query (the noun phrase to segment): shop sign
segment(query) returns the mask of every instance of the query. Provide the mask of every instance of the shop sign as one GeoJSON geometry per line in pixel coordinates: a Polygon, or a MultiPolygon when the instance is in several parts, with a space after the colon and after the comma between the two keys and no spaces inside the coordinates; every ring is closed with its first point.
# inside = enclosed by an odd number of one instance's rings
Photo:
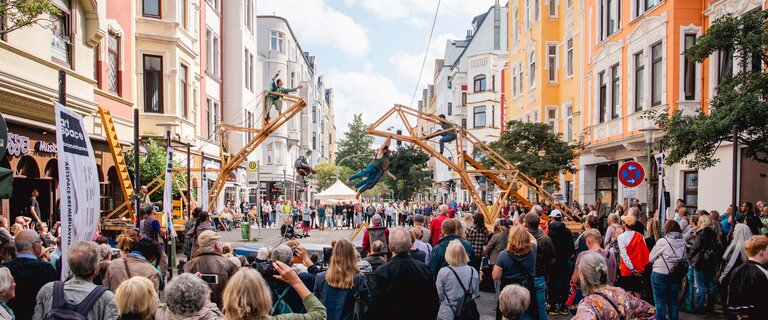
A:
{"type": "Polygon", "coordinates": [[[8,136],[7,151],[10,155],[15,156],[19,156],[27,153],[30,151],[29,146],[29,137],[23,136],[8,132],[8,136]]]}
{"type": "Polygon", "coordinates": [[[37,141],[35,144],[34,150],[38,152],[47,153],[54,153],[57,151],[56,146],[56,144],[52,143],[48,143],[44,141],[37,141]]]}

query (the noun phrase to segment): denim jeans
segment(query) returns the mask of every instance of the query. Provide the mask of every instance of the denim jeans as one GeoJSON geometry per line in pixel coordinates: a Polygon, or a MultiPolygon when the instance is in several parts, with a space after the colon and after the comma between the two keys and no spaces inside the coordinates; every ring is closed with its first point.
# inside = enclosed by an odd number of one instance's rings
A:
{"type": "Polygon", "coordinates": [[[327,216],[328,226],[330,228],[334,228],[335,226],[334,218],[334,214],[331,214],[327,216]]]}
{"type": "Polygon", "coordinates": [[[696,306],[695,310],[699,311],[706,310],[712,310],[716,301],[716,291],[714,283],[714,275],[695,268],[693,268],[694,277],[696,285],[695,296],[696,306]]]}
{"type": "Polygon", "coordinates": [[[275,211],[272,211],[269,215],[269,223],[274,225],[276,221],[276,217],[275,219],[276,214],[275,211]]]}
{"type": "Polygon", "coordinates": [[[370,189],[376,185],[381,179],[382,178],[384,173],[380,171],[376,171],[374,174],[367,176],[369,177],[361,182],[365,184],[361,187],[355,186],[359,188],[357,192],[362,193],[369,189],[370,189]]]}
{"type": "Polygon", "coordinates": [[[362,170],[349,177],[348,180],[355,180],[364,176],[368,177],[362,181],[357,183],[354,188],[359,188],[363,185],[371,181],[373,176],[378,172],[378,170],[374,165],[370,164],[369,164],[362,170]]]}
{"type": "Polygon", "coordinates": [[[694,307],[695,294],[694,289],[694,271],[693,267],[689,267],[688,272],[686,275],[686,280],[687,284],[685,288],[685,294],[682,302],[682,306],[681,306],[684,311],[689,312],[693,311],[694,307]]]}
{"type": "Polygon", "coordinates": [[[548,319],[547,313],[546,294],[547,287],[546,282],[545,276],[538,276],[534,278],[534,282],[536,289],[537,293],[536,294],[537,304],[539,315],[539,319],[542,320],[548,319]]]}
{"type": "Polygon", "coordinates": [[[655,303],[656,311],[656,320],[662,320],[666,319],[673,320],[678,320],[679,314],[678,300],[677,300],[681,285],[680,283],[668,283],[669,276],[664,274],[653,272],[651,275],[651,281],[655,303]]]}
{"type": "Polygon", "coordinates": [[[441,154],[443,153],[444,149],[444,144],[447,143],[454,141],[457,138],[456,133],[443,133],[442,135],[441,133],[441,137],[439,140],[439,150],[441,154]]]}

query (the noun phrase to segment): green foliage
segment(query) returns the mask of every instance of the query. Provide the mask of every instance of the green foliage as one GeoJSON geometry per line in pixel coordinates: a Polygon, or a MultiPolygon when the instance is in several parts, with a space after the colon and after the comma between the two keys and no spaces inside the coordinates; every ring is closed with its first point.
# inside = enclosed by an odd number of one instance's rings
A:
{"type": "MultiPolygon", "coordinates": [[[[424,170],[429,159],[428,155],[420,149],[409,144],[405,144],[393,151],[390,157],[390,162],[389,171],[398,179],[394,181],[386,175],[381,182],[386,183],[395,193],[395,199],[410,199],[414,192],[418,192],[429,189],[433,183],[432,181],[431,172],[424,170]]],[[[379,183],[377,186],[383,184],[379,183]]]]}
{"type": "Polygon", "coordinates": [[[317,172],[314,178],[317,184],[319,192],[322,191],[334,184],[337,178],[337,168],[338,170],[338,179],[344,182],[350,176],[354,173],[352,169],[348,167],[342,166],[337,166],[333,164],[327,162],[318,163],[315,167],[316,172],[317,172]]]}
{"type": "Polygon", "coordinates": [[[683,163],[692,168],[702,169],[714,166],[720,160],[715,157],[715,152],[723,141],[732,141],[732,131],[735,127],[738,133],[738,142],[745,146],[745,156],[759,162],[768,163],[768,83],[768,77],[764,67],[768,62],[768,23],[768,11],[756,11],[737,17],[727,16],[715,22],[696,44],[685,52],[686,56],[697,61],[703,61],[709,58],[711,54],[719,52],[731,52],[740,60],[738,65],[734,66],[733,75],[724,77],[717,88],[717,95],[711,100],[709,114],[698,112],[692,115],[684,114],[679,110],[670,114],[665,113],[654,115],[656,123],[666,134],[660,139],[659,146],[667,153],[666,160],[667,164],[683,163]]]}
{"type": "Polygon", "coordinates": [[[46,27],[50,27],[52,21],[49,15],[60,15],[59,10],[52,4],[50,0],[4,0],[0,2],[0,16],[6,17],[7,24],[3,24],[3,26],[0,30],[0,35],[4,35],[19,29],[35,24],[46,27]]]}
{"type": "MultiPolygon", "coordinates": [[[[553,183],[557,181],[558,175],[562,172],[576,172],[573,161],[576,157],[577,151],[581,148],[581,144],[570,144],[565,142],[560,133],[554,134],[551,127],[547,124],[541,123],[527,123],[519,121],[508,121],[506,129],[498,141],[492,142],[489,146],[514,165],[525,174],[540,183],[545,182],[553,183]]],[[[488,168],[499,169],[496,163],[487,159],[481,159],[481,163],[488,168]]],[[[476,158],[479,153],[475,151],[476,158]]]]}
{"type": "Polygon", "coordinates": [[[373,157],[373,149],[371,148],[374,138],[367,133],[368,127],[362,121],[362,114],[355,114],[352,122],[348,124],[348,129],[343,139],[338,142],[338,151],[336,154],[336,165],[344,165],[355,171],[363,169],[373,157]]]}
{"type": "MultiPolygon", "coordinates": [[[[160,175],[165,172],[167,160],[166,161],[167,152],[164,147],[160,145],[153,139],[149,139],[143,143],[148,153],[146,161],[140,162],[140,185],[146,185],[160,175]]],[[[156,191],[149,196],[152,202],[162,201],[164,192],[164,184],[156,191]]],[[[134,164],[132,155],[126,154],[126,164],[131,175],[133,175],[134,164]]],[[[180,187],[186,185],[186,172],[179,175],[174,175],[180,187]]],[[[173,199],[179,199],[179,191],[176,187],[176,182],[173,185],[173,199]]],[[[182,167],[182,163],[174,162],[173,167],[182,167]]]]}

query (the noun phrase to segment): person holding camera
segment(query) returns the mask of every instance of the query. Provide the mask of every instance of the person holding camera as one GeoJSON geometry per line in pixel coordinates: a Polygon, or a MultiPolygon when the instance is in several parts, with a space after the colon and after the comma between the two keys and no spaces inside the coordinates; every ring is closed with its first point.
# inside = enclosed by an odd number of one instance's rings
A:
{"type": "Polygon", "coordinates": [[[238,271],[239,267],[227,258],[223,256],[220,241],[220,236],[214,231],[207,230],[201,233],[198,237],[199,248],[194,253],[191,259],[184,265],[184,271],[195,274],[199,273],[200,278],[204,280],[209,286],[211,290],[211,301],[222,307],[222,294],[227,283],[232,276],[238,271]]]}

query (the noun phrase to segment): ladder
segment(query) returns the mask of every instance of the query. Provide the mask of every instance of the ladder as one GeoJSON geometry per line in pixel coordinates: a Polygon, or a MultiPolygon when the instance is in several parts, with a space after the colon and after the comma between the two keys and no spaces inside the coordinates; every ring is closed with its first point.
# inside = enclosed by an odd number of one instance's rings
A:
{"type": "Polygon", "coordinates": [[[131,179],[122,149],[116,131],[112,116],[109,110],[99,107],[99,112],[109,148],[118,173],[118,178],[121,190],[124,197],[124,203],[116,208],[105,217],[108,219],[116,215],[120,217],[124,217],[126,213],[134,220],[133,206],[131,204],[131,200],[135,198],[135,191],[133,187],[131,179]]]}

